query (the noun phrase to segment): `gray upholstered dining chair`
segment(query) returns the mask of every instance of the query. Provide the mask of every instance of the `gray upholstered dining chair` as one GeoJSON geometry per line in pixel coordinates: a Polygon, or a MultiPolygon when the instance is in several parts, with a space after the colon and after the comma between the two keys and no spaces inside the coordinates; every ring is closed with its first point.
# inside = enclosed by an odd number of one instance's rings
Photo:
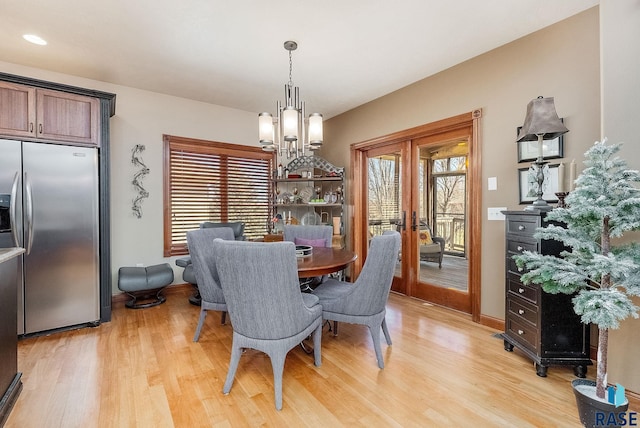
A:
{"type": "Polygon", "coordinates": [[[190,253],[193,272],[197,282],[201,299],[201,306],[199,318],[193,341],[197,342],[208,311],[210,310],[222,312],[221,319],[221,324],[225,323],[227,307],[222,290],[219,284],[215,267],[214,252],[213,241],[218,238],[225,240],[234,240],[234,233],[232,229],[227,227],[218,227],[216,228],[207,228],[199,229],[187,232],[187,241],[190,253]]]}
{"type": "Polygon", "coordinates": [[[319,298],[323,309],[323,319],[369,326],[379,368],[385,368],[380,343],[380,329],[382,328],[387,344],[392,345],[385,318],[386,305],[394,274],[400,246],[400,234],[395,231],[387,231],[382,235],[374,236],[371,241],[367,257],[361,272],[355,282],[351,283],[330,279],[321,284],[314,290],[314,294],[319,298]]]}
{"type": "MultiPolygon", "coordinates": [[[[324,225],[284,225],[283,234],[283,240],[293,242],[297,245],[308,245],[312,247],[332,247],[333,226],[324,225]]],[[[307,292],[311,291],[319,284],[326,280],[329,277],[325,275],[324,276],[308,278],[300,278],[300,286],[302,291],[307,292]]]]}
{"type": "Polygon", "coordinates": [[[287,353],[313,333],[314,361],[316,366],[321,366],[322,309],[316,296],[301,293],[298,285],[297,264],[294,244],[287,242],[266,243],[256,242],[235,242],[216,240],[214,244],[216,266],[233,328],[232,348],[229,367],[223,390],[225,394],[230,392],[243,348],[251,348],[264,352],[270,357],[274,378],[275,406],[279,411],[282,407],[282,384],[284,365],[287,353]]]}
{"type": "MultiPolygon", "coordinates": [[[[195,290],[194,294],[188,298],[191,304],[200,305],[201,301],[201,298],[193,268],[190,255],[176,259],[175,264],[180,267],[184,268],[182,277],[185,282],[192,284],[195,290]]],[[[200,229],[209,228],[214,228],[227,227],[233,229],[234,239],[237,240],[245,240],[244,232],[245,226],[245,222],[224,222],[220,223],[214,222],[206,221],[199,224],[200,229]]]]}

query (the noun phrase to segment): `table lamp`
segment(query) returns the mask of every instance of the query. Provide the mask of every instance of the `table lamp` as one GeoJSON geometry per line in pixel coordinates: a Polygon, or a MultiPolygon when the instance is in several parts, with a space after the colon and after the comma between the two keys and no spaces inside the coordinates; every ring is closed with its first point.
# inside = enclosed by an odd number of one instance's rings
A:
{"type": "Polygon", "coordinates": [[[542,197],[543,193],[544,173],[543,168],[546,163],[543,159],[543,140],[551,140],[569,131],[564,125],[558,116],[555,108],[553,96],[545,98],[540,96],[528,102],[526,115],[524,123],[516,140],[517,142],[530,141],[537,141],[538,145],[538,155],[534,165],[536,165],[537,199],[525,210],[538,210],[547,211],[553,208],[542,197]]]}

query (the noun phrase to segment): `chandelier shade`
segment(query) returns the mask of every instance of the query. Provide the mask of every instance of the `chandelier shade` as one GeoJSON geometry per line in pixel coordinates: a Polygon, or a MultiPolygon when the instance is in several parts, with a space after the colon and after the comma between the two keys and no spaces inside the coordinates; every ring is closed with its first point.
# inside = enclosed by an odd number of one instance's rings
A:
{"type": "Polygon", "coordinates": [[[259,113],[259,138],[260,144],[265,145],[269,145],[274,143],[274,129],[273,118],[271,114],[267,112],[259,113]]]}
{"type": "Polygon", "coordinates": [[[286,41],[283,46],[289,53],[289,80],[285,87],[284,105],[277,101],[277,112],[275,117],[266,111],[258,115],[259,141],[264,151],[277,151],[280,156],[292,157],[305,156],[305,150],[315,150],[321,147],[323,140],[322,115],[318,113],[312,113],[307,119],[304,102],[300,102],[299,88],[292,83],[292,51],[297,49],[297,43],[293,41],[286,41]]]}
{"type": "Polygon", "coordinates": [[[309,122],[308,132],[309,144],[312,146],[318,146],[322,144],[323,138],[323,116],[319,113],[314,113],[309,116],[308,122],[309,122]]]}

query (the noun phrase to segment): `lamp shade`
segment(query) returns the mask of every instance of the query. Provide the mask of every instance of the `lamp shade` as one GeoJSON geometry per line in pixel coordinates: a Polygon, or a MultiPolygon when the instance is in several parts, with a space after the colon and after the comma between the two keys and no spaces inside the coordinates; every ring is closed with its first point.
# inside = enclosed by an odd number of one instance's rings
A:
{"type": "Polygon", "coordinates": [[[314,113],[309,116],[308,123],[308,136],[309,144],[313,146],[318,146],[322,145],[323,137],[323,118],[321,114],[317,113],[314,113]]]}
{"type": "Polygon", "coordinates": [[[273,119],[271,114],[267,112],[259,113],[259,138],[260,144],[265,145],[273,144],[274,140],[274,130],[273,119]]]}
{"type": "Polygon", "coordinates": [[[538,141],[538,136],[542,135],[542,139],[546,140],[553,139],[569,131],[564,125],[558,116],[556,111],[553,97],[539,97],[529,102],[524,123],[516,140],[517,142],[524,141],[538,141]]]}
{"type": "Polygon", "coordinates": [[[287,106],[282,113],[282,121],[284,140],[287,141],[297,141],[298,137],[298,133],[299,111],[295,108],[291,106],[287,106]]]}

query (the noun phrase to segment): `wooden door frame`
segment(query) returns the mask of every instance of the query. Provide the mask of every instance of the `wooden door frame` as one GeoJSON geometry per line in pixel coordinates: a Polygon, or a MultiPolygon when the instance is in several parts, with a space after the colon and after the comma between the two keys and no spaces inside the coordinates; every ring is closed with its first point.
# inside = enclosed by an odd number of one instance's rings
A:
{"type": "MultiPolygon", "coordinates": [[[[357,254],[361,255],[352,266],[352,279],[356,279],[362,268],[368,242],[367,237],[368,226],[366,209],[363,204],[367,197],[365,184],[367,169],[362,167],[365,163],[365,152],[375,148],[406,142],[466,127],[472,127],[472,133],[469,144],[468,192],[469,258],[468,283],[471,302],[471,314],[473,322],[480,322],[481,308],[481,240],[482,212],[481,159],[479,127],[482,114],[481,108],[467,113],[357,143],[350,144],[350,172],[352,184],[352,195],[353,213],[351,217],[352,231],[352,247],[357,254]]],[[[417,280],[411,276],[414,272],[403,272],[404,285],[393,288],[398,291],[404,290],[405,294],[411,294],[407,288],[417,280]]],[[[408,231],[403,231],[403,253],[411,256],[416,250],[409,247],[407,236],[408,231]]],[[[404,168],[402,180],[410,180],[410,168],[404,168]]],[[[403,192],[403,200],[411,197],[410,192],[403,192]]]]}

